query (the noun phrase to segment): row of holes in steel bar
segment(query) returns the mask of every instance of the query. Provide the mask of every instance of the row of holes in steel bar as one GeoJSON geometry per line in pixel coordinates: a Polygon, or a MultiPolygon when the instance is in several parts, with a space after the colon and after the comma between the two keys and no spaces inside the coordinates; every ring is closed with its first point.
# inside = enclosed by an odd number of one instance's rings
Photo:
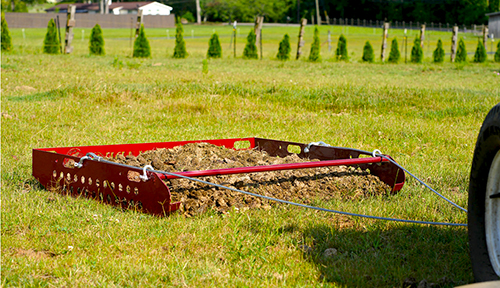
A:
{"type": "MultiPolygon", "coordinates": [[[[75,183],[79,180],[77,175],[75,173],[72,178],[71,173],[67,173],[66,178],[66,179],[69,183],[73,177],[73,183],[75,183]]],[[[87,179],[88,185],[92,185],[94,181],[90,177],[86,179],[85,176],[81,176],[80,180],[82,184],[86,184],[85,183],[87,179]]],[[[106,179],[103,182],[103,187],[107,189],[109,183],[106,179]]],[[[122,184],[118,184],[118,189],[121,193],[124,189],[122,184]]],[[[129,193],[132,191],[131,187],[127,185],[125,189],[126,192],[129,193]]],[[[100,180],[96,178],[95,185],[100,188],[100,180]]],[[[60,180],[64,178],[64,173],[60,171],[59,179],[57,180],[60,180]]],[[[111,182],[109,185],[113,191],[115,188],[115,183],[111,182]]],[[[134,189],[134,194],[138,195],[139,194],[139,190],[136,186],[134,189]]],[[[57,172],[55,169],[53,172],[53,177],[56,178],[57,176],[57,172]]]]}
{"type": "MultiPolygon", "coordinates": [[[[62,192],[68,192],[68,187],[70,193],[74,195],[74,188],[71,184],[71,180],[73,179],[73,183],[77,183],[79,179],[83,185],[87,181],[83,175],[80,179],[76,174],[72,177],[70,173],[66,173],[66,178],[64,179],[64,173],[60,172],[58,180],[66,180],[62,188],[62,192]],[[69,182],[68,186],[65,185],[69,182]]],[[[80,187],[77,187],[76,193],[85,197],[90,198],[88,197],[94,198],[98,197],[101,202],[105,202],[112,205],[112,199],[110,194],[107,194],[106,200],[102,192],[98,194],[87,189],[88,188],[83,188],[83,192],[80,187]]],[[[138,201],[130,200],[130,201],[125,198],[121,199],[115,195],[114,200],[117,205],[121,205],[127,208],[135,208],[141,210],[143,209],[142,202],[138,201]]],[[[109,186],[113,191],[115,188],[115,182],[111,182],[109,186]]],[[[92,186],[93,180],[89,177],[87,180],[88,185],[92,186]]],[[[103,187],[106,188],[108,187],[108,181],[104,179],[103,183],[103,187]]],[[[96,187],[100,187],[100,180],[96,179],[95,183],[96,187]]],[[[134,189],[134,194],[138,195],[139,191],[136,186],[134,189]]],[[[53,177],[56,178],[58,173],[55,169],[53,172],[53,177]]],[[[127,194],[131,192],[130,186],[127,186],[126,188],[127,194]]],[[[123,191],[123,187],[120,183],[118,186],[119,191],[123,191]]]]}

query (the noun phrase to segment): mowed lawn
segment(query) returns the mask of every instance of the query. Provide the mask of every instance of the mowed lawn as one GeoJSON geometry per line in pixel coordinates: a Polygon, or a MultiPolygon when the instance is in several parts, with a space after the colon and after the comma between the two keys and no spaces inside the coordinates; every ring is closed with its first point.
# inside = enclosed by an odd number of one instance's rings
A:
{"type": "MultiPolygon", "coordinates": [[[[45,29],[11,29],[15,51],[2,54],[1,71],[1,267],[2,285],[6,287],[89,287],[168,287],[173,286],[196,287],[276,287],[289,286],[312,287],[400,287],[424,282],[450,287],[472,282],[466,228],[407,224],[354,218],[282,205],[266,210],[231,211],[223,215],[211,212],[190,219],[177,215],[160,218],[132,211],[122,211],[89,199],[66,197],[43,189],[31,175],[32,148],[246,137],[251,136],[308,143],[321,140],[333,145],[369,150],[380,149],[456,203],[466,208],[469,171],[476,138],[482,122],[491,107],[500,102],[500,64],[493,62],[491,53],[486,64],[452,64],[447,54],[445,64],[433,64],[431,57],[439,37],[449,53],[451,33],[431,31],[424,49],[424,64],[404,64],[403,30],[390,30],[388,38],[398,37],[403,58],[399,65],[379,63],[382,29],[330,26],[320,26],[322,62],[307,62],[314,27],[307,26],[304,51],[302,59],[283,62],[275,60],[279,42],[286,32],[291,36],[292,58],[296,52],[298,27],[264,27],[263,60],[242,60],[244,45],[250,26],[240,26],[237,41],[237,59],[229,47],[232,28],[224,25],[186,26],[184,28],[188,59],[172,59],[175,29],[145,29],[152,48],[152,59],[133,59],[129,29],[104,29],[107,56],[95,57],[87,55],[90,29],[75,29],[74,52],[70,55],[46,55],[41,53],[45,29]],[[201,72],[209,38],[215,30],[222,39],[223,59],[208,60],[208,73],[201,72]],[[336,62],[333,55],[341,32],[346,35],[350,61],[336,62]],[[378,60],[373,64],[361,63],[362,47],[368,39],[373,46],[378,60]],[[331,30],[332,50],[328,52],[327,31],[331,30]],[[327,248],[336,248],[334,256],[323,255],[327,248]]],[[[379,216],[430,221],[466,223],[467,216],[407,177],[407,183],[397,195],[315,203],[327,208],[379,216]]],[[[469,54],[475,51],[478,38],[470,34],[459,34],[465,38],[469,54]]],[[[409,31],[408,57],[417,31],[409,31]]]]}

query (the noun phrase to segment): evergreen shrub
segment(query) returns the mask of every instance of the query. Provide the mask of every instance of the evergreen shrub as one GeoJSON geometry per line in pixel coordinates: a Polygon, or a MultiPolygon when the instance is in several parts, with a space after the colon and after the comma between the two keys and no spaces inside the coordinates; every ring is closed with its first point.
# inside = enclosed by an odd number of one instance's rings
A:
{"type": "Polygon", "coordinates": [[[291,48],[290,45],[290,38],[288,34],[285,34],[283,39],[282,40],[279,45],[279,50],[277,56],[278,59],[281,60],[285,61],[290,59],[291,48]]]}
{"type": "Polygon", "coordinates": [[[366,41],[366,42],[363,48],[363,53],[362,60],[365,62],[373,63],[375,58],[374,51],[372,46],[369,41],[366,41]]]}
{"type": "Polygon", "coordinates": [[[144,27],[142,23],[141,26],[138,37],[135,40],[134,44],[133,57],[139,57],[146,58],[151,57],[151,50],[149,42],[145,34],[144,27]]]}
{"type": "Polygon", "coordinates": [[[391,48],[388,60],[388,62],[393,63],[398,63],[400,59],[400,53],[397,40],[398,39],[394,38],[391,43],[391,48]]]}
{"type": "Polygon", "coordinates": [[[441,39],[439,39],[437,45],[437,46],[433,53],[433,62],[436,63],[443,63],[444,61],[445,53],[441,39]]]}
{"type": "Polygon", "coordinates": [[[96,24],[92,29],[90,37],[89,50],[90,54],[93,55],[105,55],[104,45],[104,41],[102,33],[102,30],[99,24],[96,24]]]}
{"type": "Polygon", "coordinates": [[[414,41],[414,45],[411,52],[411,62],[414,63],[422,63],[423,57],[423,50],[420,44],[421,44],[420,38],[417,36],[414,41]]]}
{"type": "Polygon", "coordinates": [[[210,39],[209,42],[209,48],[207,52],[207,58],[221,58],[222,56],[222,51],[220,42],[217,33],[214,33],[210,39]]]}
{"type": "Polygon", "coordinates": [[[247,41],[246,45],[244,49],[243,58],[246,59],[258,59],[257,47],[256,46],[256,33],[255,35],[254,29],[251,29],[247,37],[247,41]]]}
{"type": "Polygon", "coordinates": [[[487,52],[482,42],[482,41],[479,40],[478,42],[476,51],[474,57],[474,62],[477,63],[483,63],[486,61],[487,57],[487,52]]]}
{"type": "Polygon", "coordinates": [[[46,36],[45,37],[44,41],[43,52],[49,54],[58,54],[61,52],[61,48],[58,37],[55,21],[51,18],[48,23],[46,36]]]}
{"type": "Polygon", "coordinates": [[[315,27],[313,39],[313,42],[311,46],[309,57],[309,61],[311,61],[315,62],[320,61],[320,48],[319,31],[317,27],[315,27]]]}
{"type": "Polygon", "coordinates": [[[500,62],[500,40],[497,45],[497,50],[494,56],[494,61],[496,62],[500,62]]]}
{"type": "Polygon", "coordinates": [[[348,60],[347,43],[347,41],[344,35],[342,34],[341,34],[338,41],[336,52],[336,59],[339,60],[348,60]]]}
{"type": "Polygon", "coordinates": [[[7,52],[12,50],[12,42],[8,25],[7,21],[6,21],[3,12],[1,15],[1,51],[3,52],[7,51],[7,52]]]}
{"type": "Polygon", "coordinates": [[[176,29],[176,37],[173,58],[186,58],[187,56],[187,52],[184,39],[183,38],[183,26],[180,18],[177,18],[176,29]]]}
{"type": "Polygon", "coordinates": [[[462,62],[466,62],[467,60],[467,53],[465,44],[462,38],[459,42],[458,45],[457,53],[456,55],[455,62],[461,63],[462,62]]]}

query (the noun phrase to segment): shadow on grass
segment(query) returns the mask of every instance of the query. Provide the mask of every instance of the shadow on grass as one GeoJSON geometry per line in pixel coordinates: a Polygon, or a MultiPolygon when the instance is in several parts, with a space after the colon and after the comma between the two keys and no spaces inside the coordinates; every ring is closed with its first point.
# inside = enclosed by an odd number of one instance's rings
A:
{"type": "Polygon", "coordinates": [[[334,283],[341,286],[352,287],[451,287],[468,283],[473,281],[468,252],[467,228],[403,225],[391,229],[375,224],[364,228],[340,228],[333,226],[322,225],[309,228],[303,231],[303,237],[312,247],[301,247],[304,251],[304,257],[316,265],[321,274],[321,281],[334,283]]]}
{"type": "Polygon", "coordinates": [[[56,89],[53,89],[45,92],[41,92],[30,94],[23,95],[19,96],[11,96],[7,98],[8,100],[13,101],[19,102],[42,101],[47,100],[54,101],[63,98],[67,97],[71,94],[77,92],[76,88],[60,88],[56,89]]]}

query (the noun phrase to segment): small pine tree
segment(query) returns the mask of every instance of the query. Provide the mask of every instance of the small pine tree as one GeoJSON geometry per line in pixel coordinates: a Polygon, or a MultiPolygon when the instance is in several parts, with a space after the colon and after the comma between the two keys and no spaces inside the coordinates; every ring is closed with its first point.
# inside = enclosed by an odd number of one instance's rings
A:
{"type": "Polygon", "coordinates": [[[290,59],[291,48],[290,45],[290,38],[288,34],[285,34],[283,39],[282,40],[279,45],[279,50],[277,56],[278,59],[281,60],[285,61],[290,59]]]}
{"type": "Polygon", "coordinates": [[[187,57],[187,53],[184,39],[183,38],[183,27],[180,18],[177,18],[176,29],[176,36],[174,52],[173,57],[176,58],[185,58],[187,57]]]}
{"type": "Polygon", "coordinates": [[[483,63],[486,61],[487,57],[487,52],[482,42],[479,39],[476,51],[474,57],[474,62],[477,63],[483,63]]]}
{"type": "Polygon", "coordinates": [[[48,23],[46,36],[45,37],[44,41],[43,52],[49,54],[59,54],[60,52],[61,47],[58,38],[56,26],[55,21],[51,18],[48,23]]]}
{"type": "Polygon", "coordinates": [[[414,45],[411,52],[411,62],[414,63],[421,63],[423,59],[423,50],[420,44],[421,44],[420,38],[417,36],[414,41],[414,45]]]}
{"type": "Polygon", "coordinates": [[[309,61],[311,61],[315,62],[320,61],[320,48],[319,31],[317,27],[315,27],[313,39],[313,42],[311,46],[309,57],[309,61]]]}
{"type": "Polygon", "coordinates": [[[462,62],[466,62],[467,60],[467,53],[465,44],[463,40],[464,39],[460,39],[458,46],[455,62],[461,63],[462,62]]]}
{"type": "Polygon", "coordinates": [[[393,63],[398,63],[400,59],[400,53],[397,40],[395,37],[391,43],[391,48],[388,60],[388,62],[393,63]]]}
{"type": "Polygon", "coordinates": [[[365,62],[373,63],[375,58],[374,51],[372,46],[369,41],[366,41],[366,42],[363,49],[363,53],[362,60],[365,62]]]}
{"type": "Polygon", "coordinates": [[[496,62],[500,62],[500,40],[497,45],[497,50],[494,56],[494,61],[496,62]]]}
{"type": "Polygon", "coordinates": [[[91,32],[89,44],[89,53],[92,55],[105,55],[104,45],[104,41],[102,33],[102,30],[99,24],[96,24],[93,28],[91,32]]]}
{"type": "Polygon", "coordinates": [[[6,21],[3,12],[1,15],[1,51],[11,51],[12,49],[12,42],[10,34],[8,27],[7,21],[6,21]]]}
{"type": "Polygon", "coordinates": [[[445,53],[441,39],[439,39],[437,44],[437,48],[434,50],[433,55],[433,62],[436,63],[443,63],[444,61],[445,53]]]}
{"type": "Polygon", "coordinates": [[[336,56],[337,60],[348,60],[347,43],[347,41],[344,35],[342,34],[341,34],[338,41],[336,52],[336,56]]]}
{"type": "Polygon", "coordinates": [[[207,58],[221,58],[222,56],[222,51],[220,42],[217,33],[214,33],[210,39],[209,42],[209,48],[207,52],[207,58]]]}
{"type": "Polygon", "coordinates": [[[258,56],[256,44],[256,37],[255,33],[253,29],[251,29],[247,37],[247,43],[244,49],[243,58],[248,59],[258,59],[258,56]]]}
{"type": "Polygon", "coordinates": [[[133,57],[139,57],[146,58],[151,57],[151,50],[149,42],[145,34],[144,30],[144,26],[142,23],[139,33],[138,37],[135,40],[134,44],[133,57]]]}

